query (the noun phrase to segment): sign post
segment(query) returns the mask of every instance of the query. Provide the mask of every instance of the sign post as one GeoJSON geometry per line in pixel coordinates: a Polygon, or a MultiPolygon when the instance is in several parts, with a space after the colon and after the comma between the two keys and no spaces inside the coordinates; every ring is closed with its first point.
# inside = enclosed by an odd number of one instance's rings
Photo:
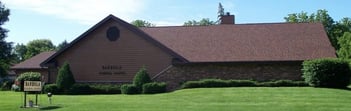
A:
{"type": "MultiPolygon", "coordinates": [[[[23,87],[24,95],[25,96],[24,99],[24,107],[26,107],[26,102],[27,94],[25,93],[30,92],[36,92],[35,94],[36,94],[35,104],[37,107],[38,103],[38,94],[37,92],[39,92],[42,90],[42,86],[41,81],[24,81],[23,87]]],[[[33,107],[33,105],[28,105],[31,107],[33,107]]],[[[29,101],[33,102],[32,100],[29,101]]]]}

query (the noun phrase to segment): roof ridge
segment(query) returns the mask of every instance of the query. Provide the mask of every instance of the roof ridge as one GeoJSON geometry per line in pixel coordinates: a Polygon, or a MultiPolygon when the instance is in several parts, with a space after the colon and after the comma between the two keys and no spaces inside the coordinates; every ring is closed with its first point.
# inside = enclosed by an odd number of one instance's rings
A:
{"type": "Polygon", "coordinates": [[[270,23],[251,23],[235,24],[224,24],[208,25],[202,25],[186,26],[163,26],[147,27],[140,27],[140,29],[158,28],[167,28],[182,27],[206,27],[221,26],[229,26],[234,25],[232,26],[243,25],[265,25],[280,24],[319,24],[322,22],[301,22],[297,23],[289,22],[272,22],[270,23]]]}

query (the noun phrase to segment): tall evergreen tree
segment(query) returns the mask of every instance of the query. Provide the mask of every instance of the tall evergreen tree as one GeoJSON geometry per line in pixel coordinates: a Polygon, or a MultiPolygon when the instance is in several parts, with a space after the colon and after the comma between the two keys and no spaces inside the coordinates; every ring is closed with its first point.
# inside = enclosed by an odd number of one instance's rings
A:
{"type": "Polygon", "coordinates": [[[15,53],[17,60],[16,58],[17,62],[20,62],[25,60],[25,54],[27,53],[27,49],[26,45],[21,44],[17,44],[14,48],[14,55],[15,53]]]}
{"type": "Polygon", "coordinates": [[[351,33],[349,32],[345,32],[343,36],[339,38],[339,41],[338,42],[341,48],[337,51],[338,57],[340,58],[347,59],[351,59],[351,33]]]}
{"type": "Polygon", "coordinates": [[[3,24],[9,20],[8,16],[10,15],[10,10],[5,7],[0,0],[0,76],[2,77],[7,75],[7,71],[9,67],[14,56],[13,55],[11,52],[12,48],[12,43],[10,42],[6,42],[5,39],[7,36],[7,32],[9,31],[1,26],[5,25],[3,24]]]}
{"type": "Polygon", "coordinates": [[[63,48],[69,44],[65,39],[64,41],[57,45],[56,50],[59,50],[63,48]]]}
{"type": "Polygon", "coordinates": [[[74,76],[73,75],[70,69],[70,67],[68,63],[66,61],[61,67],[59,70],[57,77],[56,82],[58,88],[65,91],[69,89],[75,82],[74,76]]]}

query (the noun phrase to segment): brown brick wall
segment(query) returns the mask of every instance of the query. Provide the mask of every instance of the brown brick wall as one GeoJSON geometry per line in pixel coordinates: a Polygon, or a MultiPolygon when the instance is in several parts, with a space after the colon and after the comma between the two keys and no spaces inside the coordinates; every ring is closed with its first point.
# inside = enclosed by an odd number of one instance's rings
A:
{"type": "Polygon", "coordinates": [[[179,65],[175,65],[171,68],[160,75],[152,78],[156,81],[162,82],[166,82],[168,86],[168,90],[173,90],[179,88],[180,85],[186,81],[194,80],[207,79],[217,78],[218,79],[245,79],[261,81],[278,80],[284,79],[295,80],[301,80],[301,62],[266,62],[252,63],[213,63],[193,64],[179,65]]]}

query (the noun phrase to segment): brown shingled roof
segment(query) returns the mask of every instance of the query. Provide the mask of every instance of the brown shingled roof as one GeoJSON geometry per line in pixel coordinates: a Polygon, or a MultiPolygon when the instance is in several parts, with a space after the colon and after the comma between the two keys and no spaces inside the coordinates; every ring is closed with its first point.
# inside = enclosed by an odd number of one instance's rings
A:
{"type": "Polygon", "coordinates": [[[46,52],[43,52],[34,56],[34,57],[28,59],[22,62],[11,67],[11,69],[38,69],[47,68],[45,67],[41,67],[40,64],[51,56],[56,52],[54,51],[50,51],[46,52]]]}
{"type": "Polygon", "coordinates": [[[142,30],[153,38],[191,62],[235,62],[258,61],[299,61],[318,58],[332,57],[336,57],[334,48],[331,45],[322,24],[318,23],[271,23],[267,24],[246,24],[224,25],[201,26],[181,27],[183,26],[167,27],[140,28],[142,30]]]}
{"type": "Polygon", "coordinates": [[[92,31],[98,28],[102,24],[111,19],[121,24],[133,32],[157,46],[168,53],[184,62],[239,62],[262,61],[300,61],[319,58],[336,57],[334,49],[329,41],[325,31],[321,23],[273,23],[251,24],[236,24],[204,26],[176,26],[164,27],[138,28],[112,15],[110,15],[102,20],[69,44],[68,46],[60,50],[42,63],[43,66],[49,62],[76,43],[78,42],[92,31]]]}

